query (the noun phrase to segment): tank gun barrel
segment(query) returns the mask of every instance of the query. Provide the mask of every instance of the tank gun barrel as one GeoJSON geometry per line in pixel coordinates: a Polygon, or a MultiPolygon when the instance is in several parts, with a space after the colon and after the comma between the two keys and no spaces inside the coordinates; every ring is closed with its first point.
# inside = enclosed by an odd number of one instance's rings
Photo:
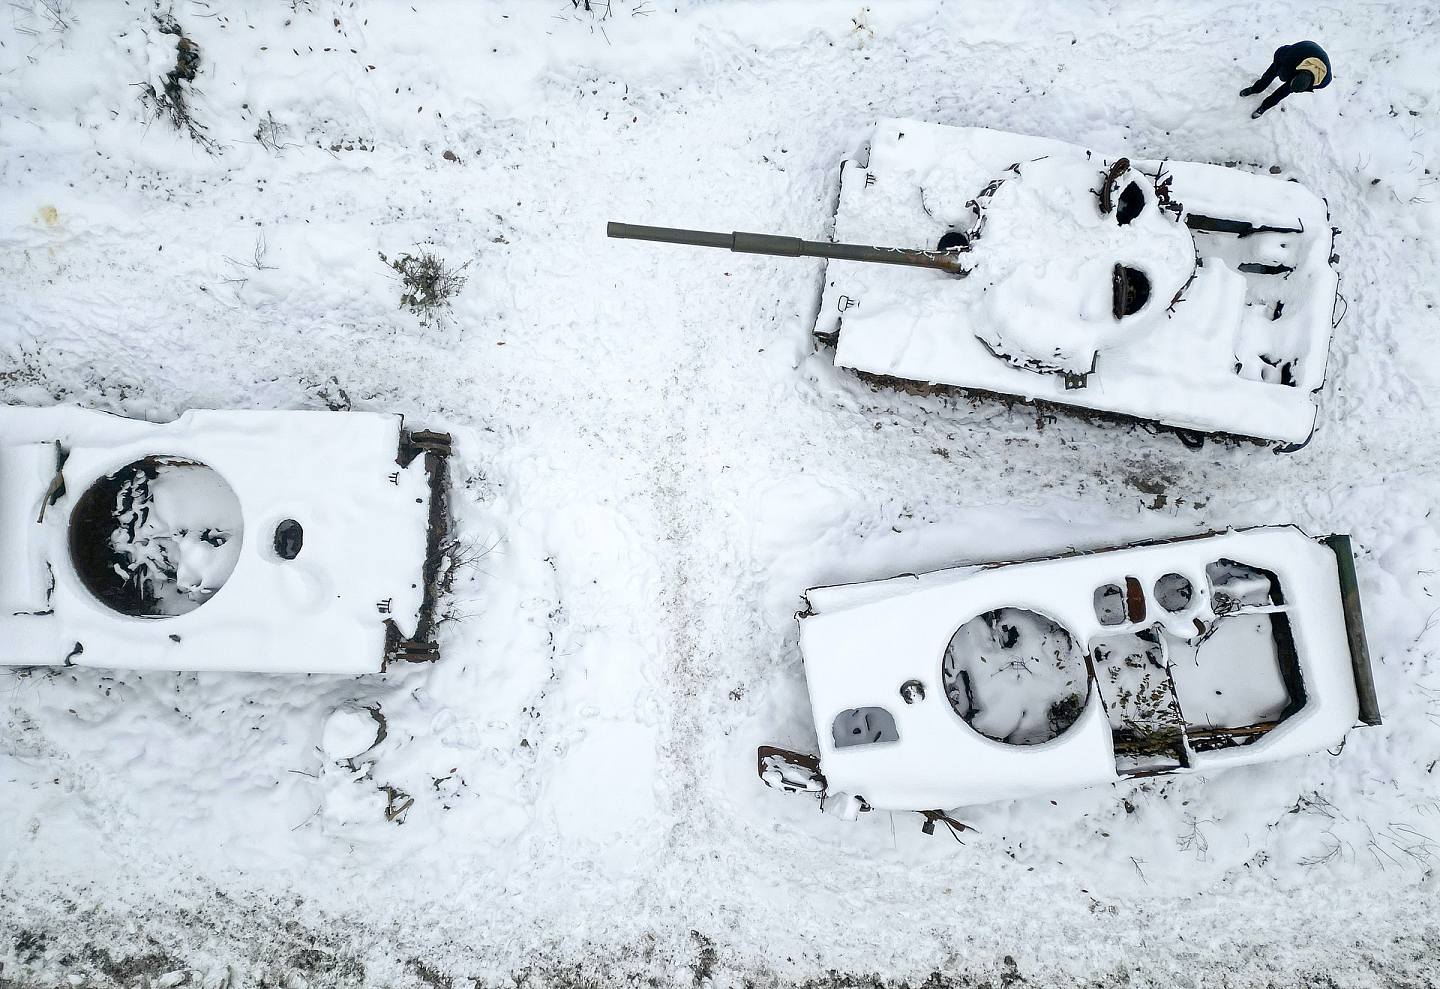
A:
{"type": "Polygon", "coordinates": [[[966,274],[959,251],[937,251],[869,246],[804,240],[799,238],[744,232],[725,233],[610,222],[607,226],[607,237],[725,249],[734,252],[790,257],[812,257],[932,268],[959,275],[966,274]]]}

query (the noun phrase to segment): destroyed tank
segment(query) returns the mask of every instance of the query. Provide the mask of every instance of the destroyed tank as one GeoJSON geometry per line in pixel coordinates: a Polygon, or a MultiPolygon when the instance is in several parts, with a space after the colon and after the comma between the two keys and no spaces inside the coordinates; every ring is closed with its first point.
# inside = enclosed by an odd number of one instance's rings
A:
{"type": "Polygon", "coordinates": [[[73,407],[0,407],[0,666],[88,665],[132,669],[357,674],[379,672],[391,663],[435,660],[434,613],[447,520],[445,477],[451,438],[443,433],[405,429],[400,416],[365,412],[195,410],[170,423],[152,423],[73,407]]]}
{"type": "Polygon", "coordinates": [[[1076,144],[993,131],[891,119],[878,125],[865,162],[843,161],[833,241],[610,223],[608,236],[768,255],[826,259],[826,271],[814,334],[834,349],[836,364],[882,381],[945,387],[1166,427],[1194,447],[1208,436],[1247,438],[1290,452],[1307,443],[1315,427],[1339,289],[1326,203],[1296,183],[1219,165],[1101,156],[1076,144]]]}
{"type": "Polygon", "coordinates": [[[761,745],[757,754],[759,777],[771,788],[818,797],[824,811],[849,819],[868,809],[920,812],[930,833],[939,822],[963,831],[950,809],[1164,774],[1205,773],[1295,756],[1335,746],[1353,726],[1380,724],[1351,542],[1344,534],[1315,539],[1293,526],[1266,526],[1018,562],[1000,562],[808,590],[797,619],[817,748],[812,754],[761,745]]]}

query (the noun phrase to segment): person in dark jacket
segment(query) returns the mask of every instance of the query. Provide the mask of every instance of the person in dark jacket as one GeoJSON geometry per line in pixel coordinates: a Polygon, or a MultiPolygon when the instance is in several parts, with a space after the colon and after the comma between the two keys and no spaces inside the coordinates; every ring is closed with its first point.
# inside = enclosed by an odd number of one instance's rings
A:
{"type": "Polygon", "coordinates": [[[1319,44],[1307,40],[1276,48],[1272,63],[1255,84],[1240,91],[1240,96],[1252,96],[1261,92],[1277,79],[1283,83],[1251,113],[1252,119],[1258,118],[1292,93],[1301,93],[1324,88],[1332,82],[1333,74],[1328,56],[1319,44]]]}

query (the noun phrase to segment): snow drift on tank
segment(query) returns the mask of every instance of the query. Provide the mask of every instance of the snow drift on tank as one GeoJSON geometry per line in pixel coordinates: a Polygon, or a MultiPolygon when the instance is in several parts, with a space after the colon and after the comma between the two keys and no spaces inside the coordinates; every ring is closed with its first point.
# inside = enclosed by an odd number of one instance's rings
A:
{"type": "Polygon", "coordinates": [[[1066,557],[961,568],[873,582],[811,589],[798,622],[819,751],[818,757],[763,746],[758,753],[761,778],[772,787],[821,795],[843,817],[872,807],[925,813],[929,828],[950,808],[1156,774],[1213,770],[1277,759],[1331,747],[1357,722],[1379,724],[1348,536],[1312,539],[1294,527],[1276,526],[1189,538],[1066,557]]]}
{"type": "Polygon", "coordinates": [[[1326,203],[1296,183],[1209,164],[1122,158],[1054,140],[974,128],[951,128],[906,119],[879,123],[865,163],[843,162],[834,241],[957,251],[964,276],[834,259],[828,261],[816,333],[836,344],[836,365],[880,376],[1057,403],[1164,424],[1181,430],[1242,436],[1291,446],[1305,443],[1314,429],[1338,289],[1326,203]]]}
{"type": "Polygon", "coordinates": [[[82,409],[0,407],[0,666],[76,664],[144,669],[338,673],[376,672],[389,661],[435,659],[431,635],[439,548],[445,525],[444,470],[450,439],[442,434],[404,431],[399,416],[367,413],[191,411],[168,425],[138,421],[82,409]]]}

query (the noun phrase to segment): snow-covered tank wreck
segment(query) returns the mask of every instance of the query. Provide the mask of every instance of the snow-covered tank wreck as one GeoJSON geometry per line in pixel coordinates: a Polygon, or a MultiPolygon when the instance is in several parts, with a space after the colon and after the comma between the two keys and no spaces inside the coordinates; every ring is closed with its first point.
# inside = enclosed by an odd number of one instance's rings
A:
{"type": "Polygon", "coordinates": [[[440,551],[447,518],[444,485],[448,435],[404,429],[399,416],[373,413],[289,411],[191,411],[163,425],[72,407],[31,408],[0,405],[0,666],[86,665],[141,669],[335,673],[375,673],[391,662],[434,660],[433,611],[440,551]]]}
{"type": "Polygon", "coordinates": [[[1299,184],[1218,165],[1107,156],[1060,141],[977,128],[946,127],[912,120],[885,120],[877,126],[865,161],[844,160],[832,242],[814,242],[752,234],[713,234],[612,224],[613,236],[829,259],[814,333],[835,348],[835,364],[874,377],[1067,406],[1170,427],[1191,443],[1205,433],[1257,439],[1285,449],[1305,444],[1314,429],[1339,291],[1327,204],[1299,184]],[[899,270],[900,264],[930,268],[928,272],[899,270]]]}
{"type": "Polygon", "coordinates": [[[872,808],[921,812],[929,829],[951,808],[1157,774],[1218,770],[1315,751],[1335,745],[1356,723],[1380,724],[1349,540],[1345,535],[1313,539],[1293,526],[1271,526],[1017,563],[989,564],[809,590],[800,620],[800,640],[819,749],[818,756],[762,746],[758,754],[760,778],[774,788],[818,794],[842,817],[872,808]]]}

